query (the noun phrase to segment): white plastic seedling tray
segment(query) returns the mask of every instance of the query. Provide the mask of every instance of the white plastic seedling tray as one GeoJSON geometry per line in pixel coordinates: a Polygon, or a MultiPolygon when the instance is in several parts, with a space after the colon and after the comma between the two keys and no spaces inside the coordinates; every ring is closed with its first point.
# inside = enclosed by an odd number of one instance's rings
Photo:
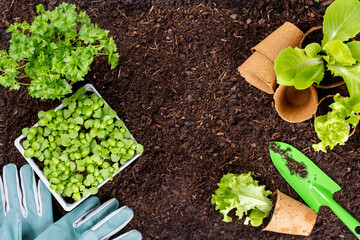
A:
{"type": "MultiPolygon", "coordinates": [[[[22,140],[26,138],[22,135],[15,140],[15,145],[16,147],[24,157],[30,165],[52,194],[55,198],[66,211],[70,211],[73,209],[90,196],[90,194],[86,197],[85,197],[78,201],[71,203],[66,202],[64,198],[59,194],[50,188],[51,183],[48,180],[44,175],[43,172],[38,166],[32,158],[26,158],[24,155],[25,148],[22,145],[22,140]]],[[[116,175],[137,159],[141,154],[136,153],[136,155],[132,158],[127,161],[126,164],[121,166],[119,172],[112,175],[114,176],[116,175]]],[[[102,98],[100,94],[98,92],[94,87],[94,86],[90,84],[87,84],[83,87],[88,91],[86,92],[95,93],[98,97],[102,98]]],[[[105,180],[104,181],[104,182],[98,185],[98,188],[102,187],[105,184],[111,179],[109,178],[105,180]]],[[[60,109],[64,108],[62,104],[53,110],[57,111],[59,109],[60,109]]],[[[136,141],[131,134],[131,139],[136,141]]],[[[36,127],[38,125],[37,123],[32,127],[36,127]]],[[[115,119],[120,119],[117,115],[115,119]]],[[[104,104],[108,105],[105,100],[104,104]]]]}

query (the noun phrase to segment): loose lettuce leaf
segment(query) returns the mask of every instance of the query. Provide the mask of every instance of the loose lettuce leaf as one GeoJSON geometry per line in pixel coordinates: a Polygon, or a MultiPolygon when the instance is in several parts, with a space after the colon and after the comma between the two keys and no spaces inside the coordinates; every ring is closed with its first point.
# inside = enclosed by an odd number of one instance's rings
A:
{"type": "Polygon", "coordinates": [[[357,0],[336,0],[328,7],[324,16],[323,27],[323,35],[322,46],[331,41],[335,40],[346,41],[350,38],[355,37],[360,31],[360,2],[357,0]]]}
{"type": "MultiPolygon", "coordinates": [[[[324,63],[321,56],[310,56],[306,54],[304,49],[294,48],[288,47],[280,52],[274,62],[274,67],[277,77],[277,83],[281,85],[293,86],[297,89],[305,89],[312,85],[314,82],[319,84],[323,78],[324,74],[324,63]]],[[[313,54],[319,49],[310,50],[308,47],[308,52],[313,54]]]]}
{"type": "Polygon", "coordinates": [[[350,66],[356,63],[356,61],[352,56],[351,51],[346,44],[338,40],[334,40],[329,42],[324,45],[323,49],[326,53],[328,55],[324,56],[324,58],[328,63],[333,64],[337,63],[344,66],[350,66]]]}
{"type": "Polygon", "coordinates": [[[252,178],[249,171],[249,173],[239,175],[230,173],[223,176],[221,180],[218,184],[219,188],[215,190],[214,194],[212,196],[211,203],[216,205],[215,209],[220,211],[224,216],[223,221],[228,222],[232,221],[232,218],[228,214],[231,210],[236,209],[235,215],[240,219],[250,211],[251,211],[245,223],[251,222],[252,226],[257,226],[261,225],[263,218],[267,217],[273,205],[267,196],[272,194],[270,191],[266,190],[264,185],[259,186],[257,181],[252,178]]]}

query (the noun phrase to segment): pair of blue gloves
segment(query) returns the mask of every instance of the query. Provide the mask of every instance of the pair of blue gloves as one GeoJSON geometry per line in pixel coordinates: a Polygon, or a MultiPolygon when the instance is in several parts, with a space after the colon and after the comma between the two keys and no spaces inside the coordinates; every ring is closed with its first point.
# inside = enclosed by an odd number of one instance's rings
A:
{"type": "MultiPolygon", "coordinates": [[[[0,179],[0,238],[6,240],[106,240],[121,230],[133,218],[133,211],[126,206],[119,208],[119,203],[116,199],[112,199],[100,205],[100,200],[96,197],[92,197],[88,199],[76,208],[54,223],[53,220],[51,193],[41,181],[36,181],[33,171],[29,165],[24,165],[20,170],[20,178],[15,164],[8,164],[3,169],[3,175],[0,179]]],[[[123,234],[114,240],[142,240],[141,233],[136,230],[132,230],[123,234]]]]}

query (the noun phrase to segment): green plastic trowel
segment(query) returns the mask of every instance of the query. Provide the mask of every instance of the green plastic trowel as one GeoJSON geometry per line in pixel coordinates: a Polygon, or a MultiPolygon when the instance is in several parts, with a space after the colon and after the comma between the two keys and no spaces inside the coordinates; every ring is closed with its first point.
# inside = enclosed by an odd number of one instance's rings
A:
{"type": "Polygon", "coordinates": [[[270,142],[270,156],[275,166],[284,178],[312,209],[318,212],[320,206],[326,206],[330,208],[351,231],[360,240],[360,223],[336,202],[333,198],[333,193],[341,190],[340,186],[329,177],[308,158],[301,152],[292,146],[282,142],[270,142]],[[300,171],[293,167],[294,163],[300,165],[300,171]]]}

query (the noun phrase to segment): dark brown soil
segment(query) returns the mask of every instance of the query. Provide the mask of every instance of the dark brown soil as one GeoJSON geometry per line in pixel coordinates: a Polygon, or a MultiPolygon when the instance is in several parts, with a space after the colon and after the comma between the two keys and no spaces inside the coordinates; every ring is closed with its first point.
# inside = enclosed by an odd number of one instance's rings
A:
{"type": "Polygon", "coordinates": [[[305,48],[308,44],[315,43],[317,43],[321,45],[321,42],[323,38],[323,32],[322,28],[318,29],[315,30],[316,26],[313,30],[310,29],[309,31],[304,34],[309,34],[304,38],[304,42],[301,44],[301,48],[305,48]]]}
{"type": "MultiPolygon", "coordinates": [[[[110,105],[124,121],[137,140],[145,146],[145,152],[136,162],[99,190],[98,196],[104,201],[113,197],[134,210],[135,216],[126,229],[136,228],[141,231],[145,239],[202,239],[206,240],[251,239],[356,239],[337,217],[326,206],[320,209],[314,230],[309,237],[290,236],[261,231],[261,229],[242,225],[243,221],[234,220],[230,223],[221,222],[222,216],[210,203],[211,196],[222,176],[229,172],[238,174],[251,171],[253,176],[273,192],[276,188],[302,202],[299,197],[280,175],[272,164],[268,152],[268,143],[273,140],[286,142],[301,150],[335,181],[341,186],[342,190],[334,194],[335,200],[354,216],[360,219],[360,173],[359,132],[355,133],[344,146],[339,146],[327,153],[315,153],[310,145],[318,142],[312,119],[302,123],[293,124],[283,121],[275,111],[273,97],[249,85],[237,72],[237,68],[251,53],[250,49],[287,20],[294,23],[304,31],[321,24],[324,11],[331,1],[307,1],[267,0],[251,1],[245,0],[183,1],[109,0],[89,1],[70,1],[78,5],[78,10],[85,10],[100,27],[108,29],[115,39],[120,57],[119,65],[111,71],[105,58],[97,58],[85,80],[92,83],[110,105]]],[[[12,142],[21,134],[21,128],[32,126],[37,120],[37,111],[51,109],[59,105],[60,101],[43,101],[31,98],[24,87],[19,91],[8,91],[0,86],[0,168],[9,162],[20,166],[26,163],[12,142]]],[[[10,23],[32,20],[38,1],[0,1],[0,49],[7,49],[10,35],[5,32],[10,23]]],[[[65,213],[54,199],[55,218],[59,218],[65,213]]],[[[53,8],[61,3],[57,0],[43,1],[47,8],[53,8]]],[[[319,90],[319,96],[328,94],[323,90],[319,90]]]]}

